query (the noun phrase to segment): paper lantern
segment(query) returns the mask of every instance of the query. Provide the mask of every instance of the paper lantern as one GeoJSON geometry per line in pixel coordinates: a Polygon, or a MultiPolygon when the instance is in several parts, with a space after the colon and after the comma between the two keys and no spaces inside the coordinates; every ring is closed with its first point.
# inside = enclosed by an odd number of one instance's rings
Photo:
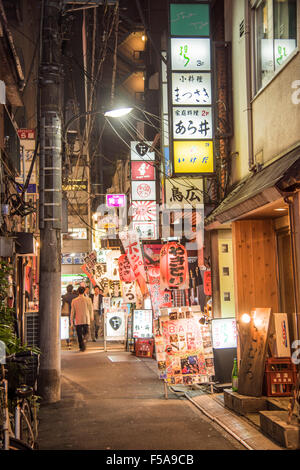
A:
{"type": "Polygon", "coordinates": [[[130,263],[126,254],[122,254],[118,259],[119,271],[120,280],[124,282],[132,282],[135,280],[135,276],[133,271],[130,265],[130,263]]]}
{"type": "Polygon", "coordinates": [[[183,246],[176,242],[171,242],[164,245],[161,250],[160,257],[161,288],[172,289],[187,289],[189,285],[188,262],[186,249],[183,246]]]}

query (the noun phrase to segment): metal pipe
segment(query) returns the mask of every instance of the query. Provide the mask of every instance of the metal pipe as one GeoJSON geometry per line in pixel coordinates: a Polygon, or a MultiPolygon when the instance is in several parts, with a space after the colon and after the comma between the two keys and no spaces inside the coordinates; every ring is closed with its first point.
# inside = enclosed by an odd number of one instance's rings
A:
{"type": "Polygon", "coordinates": [[[247,110],[247,115],[248,147],[248,167],[250,171],[253,170],[254,165],[253,144],[253,122],[252,109],[251,96],[252,92],[251,71],[251,49],[250,26],[250,18],[248,0],[244,0],[245,16],[245,48],[246,70],[246,86],[247,110]]]}

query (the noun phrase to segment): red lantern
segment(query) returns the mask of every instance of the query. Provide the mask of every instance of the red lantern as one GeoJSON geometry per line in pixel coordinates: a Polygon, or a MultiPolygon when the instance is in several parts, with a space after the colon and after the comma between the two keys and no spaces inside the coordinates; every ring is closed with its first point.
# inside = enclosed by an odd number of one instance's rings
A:
{"type": "Polygon", "coordinates": [[[135,280],[135,276],[133,271],[130,265],[128,258],[126,254],[122,254],[118,259],[119,271],[120,280],[124,282],[132,282],[135,280]]]}
{"type": "Polygon", "coordinates": [[[164,245],[161,250],[160,257],[161,286],[162,289],[187,289],[189,285],[188,263],[187,254],[185,247],[176,242],[171,242],[164,245]]]}

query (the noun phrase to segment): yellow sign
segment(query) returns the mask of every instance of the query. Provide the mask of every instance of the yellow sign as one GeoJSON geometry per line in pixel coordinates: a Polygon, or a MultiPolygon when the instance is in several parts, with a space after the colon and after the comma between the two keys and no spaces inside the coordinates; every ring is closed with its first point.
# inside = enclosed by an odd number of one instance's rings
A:
{"type": "Polygon", "coordinates": [[[213,141],[173,141],[174,159],[174,174],[195,174],[200,173],[205,174],[214,173],[213,141]]]}

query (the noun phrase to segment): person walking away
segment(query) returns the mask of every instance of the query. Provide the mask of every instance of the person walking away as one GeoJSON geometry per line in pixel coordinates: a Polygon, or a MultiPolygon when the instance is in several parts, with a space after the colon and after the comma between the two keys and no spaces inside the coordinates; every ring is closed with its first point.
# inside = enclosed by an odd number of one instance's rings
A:
{"type": "Polygon", "coordinates": [[[94,293],[91,298],[92,298],[94,316],[94,320],[91,327],[91,335],[92,341],[96,341],[98,337],[99,329],[100,331],[100,337],[103,336],[104,332],[103,323],[102,306],[103,298],[103,294],[99,287],[100,286],[95,286],[94,289],[94,293]]]}
{"type": "Polygon", "coordinates": [[[78,292],[78,297],[73,300],[71,306],[71,324],[75,324],[77,335],[79,347],[82,352],[86,350],[86,341],[89,331],[89,326],[92,320],[93,322],[93,311],[92,304],[91,300],[84,295],[85,289],[84,287],[79,287],[78,292]]]}
{"type": "MultiPolygon", "coordinates": [[[[77,297],[77,294],[73,291],[73,287],[72,284],[69,284],[66,289],[68,291],[62,296],[62,300],[61,315],[64,316],[68,316],[69,318],[69,327],[71,327],[70,319],[71,311],[71,304],[73,299],[77,297]]],[[[66,340],[68,348],[69,347],[70,347],[70,338],[66,340]]]]}

